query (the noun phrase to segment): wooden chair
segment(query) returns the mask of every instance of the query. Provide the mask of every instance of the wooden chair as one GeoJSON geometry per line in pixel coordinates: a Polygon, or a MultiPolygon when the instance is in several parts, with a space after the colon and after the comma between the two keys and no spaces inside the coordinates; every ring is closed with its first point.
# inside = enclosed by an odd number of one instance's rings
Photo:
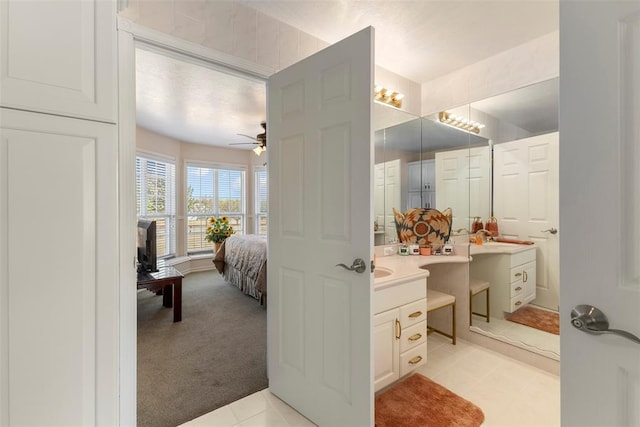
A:
{"type": "Polygon", "coordinates": [[[437,310],[445,308],[450,306],[452,315],[452,329],[451,334],[434,328],[430,326],[427,326],[427,333],[435,332],[452,339],[452,344],[456,345],[456,327],[455,312],[456,300],[455,296],[434,290],[430,289],[427,289],[427,313],[437,310]]]}
{"type": "Polygon", "coordinates": [[[487,281],[476,279],[470,279],[469,286],[470,291],[469,302],[469,314],[470,316],[469,321],[471,326],[472,324],[473,314],[485,318],[488,323],[490,320],[490,283],[487,281]],[[486,292],[486,314],[479,313],[473,311],[473,297],[482,292],[486,292]]]}

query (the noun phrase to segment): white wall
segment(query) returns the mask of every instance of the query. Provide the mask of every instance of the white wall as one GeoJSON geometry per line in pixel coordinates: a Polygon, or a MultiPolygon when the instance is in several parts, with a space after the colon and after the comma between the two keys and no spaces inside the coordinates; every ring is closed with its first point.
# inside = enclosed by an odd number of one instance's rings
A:
{"type": "Polygon", "coordinates": [[[422,84],[422,116],[484,99],[535,83],[559,76],[559,32],[556,31],[503,52],[434,80],[422,84]]]}
{"type": "Polygon", "coordinates": [[[186,205],[184,201],[185,195],[185,170],[187,161],[209,162],[219,164],[238,166],[244,166],[246,170],[246,234],[254,233],[254,174],[255,168],[261,166],[266,160],[266,153],[257,156],[250,150],[231,149],[209,146],[181,141],[159,134],[138,126],[136,130],[136,151],[143,152],[169,158],[175,160],[176,172],[177,222],[176,227],[176,256],[186,256],[186,205]]]}

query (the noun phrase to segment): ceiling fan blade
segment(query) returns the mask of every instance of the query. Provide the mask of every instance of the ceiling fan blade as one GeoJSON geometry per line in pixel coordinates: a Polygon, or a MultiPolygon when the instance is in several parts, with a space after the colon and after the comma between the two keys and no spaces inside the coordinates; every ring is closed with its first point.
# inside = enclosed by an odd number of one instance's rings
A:
{"type": "Polygon", "coordinates": [[[230,143],[227,145],[255,145],[260,143],[258,142],[243,142],[239,143],[230,143]]]}
{"type": "Polygon", "coordinates": [[[244,134],[237,134],[237,135],[246,137],[253,140],[256,140],[256,137],[244,134]]]}

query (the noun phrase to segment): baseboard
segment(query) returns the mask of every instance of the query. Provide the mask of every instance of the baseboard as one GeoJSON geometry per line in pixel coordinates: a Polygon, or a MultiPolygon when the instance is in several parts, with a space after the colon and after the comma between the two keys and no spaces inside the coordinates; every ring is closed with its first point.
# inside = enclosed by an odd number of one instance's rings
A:
{"type": "Polygon", "coordinates": [[[174,267],[184,275],[186,275],[195,272],[211,270],[215,268],[213,261],[213,254],[209,255],[199,255],[178,257],[166,260],[166,265],[170,265],[174,267]]]}

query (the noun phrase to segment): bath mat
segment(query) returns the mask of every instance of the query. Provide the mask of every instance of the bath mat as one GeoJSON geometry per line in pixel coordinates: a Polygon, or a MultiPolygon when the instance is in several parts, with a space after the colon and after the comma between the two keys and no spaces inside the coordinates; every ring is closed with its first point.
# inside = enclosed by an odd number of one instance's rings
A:
{"type": "Polygon", "coordinates": [[[524,325],[550,333],[557,335],[559,335],[559,313],[528,306],[526,306],[506,316],[506,320],[524,325]]]}
{"type": "Polygon", "coordinates": [[[376,397],[375,402],[375,427],[382,427],[424,426],[433,427],[476,427],[481,425],[484,420],[484,415],[481,409],[472,403],[455,394],[446,388],[419,374],[414,374],[376,397]]]}

